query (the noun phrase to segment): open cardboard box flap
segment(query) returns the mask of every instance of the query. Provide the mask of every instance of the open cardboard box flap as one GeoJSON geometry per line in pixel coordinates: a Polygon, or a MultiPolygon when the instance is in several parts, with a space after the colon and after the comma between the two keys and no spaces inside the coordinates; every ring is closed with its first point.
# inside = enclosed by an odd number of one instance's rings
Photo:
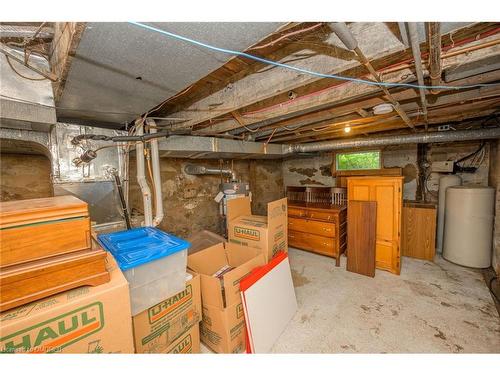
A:
{"type": "Polygon", "coordinates": [[[270,261],[275,254],[279,251],[287,252],[288,248],[288,217],[287,198],[280,199],[267,204],[267,216],[251,215],[250,201],[249,197],[231,199],[228,203],[227,211],[228,213],[228,229],[229,243],[244,246],[250,248],[259,248],[266,258],[266,261],[270,261]]]}
{"type": "Polygon", "coordinates": [[[201,275],[201,289],[203,304],[214,306],[221,308],[240,302],[240,296],[239,281],[248,274],[255,268],[264,264],[265,260],[261,252],[256,249],[247,248],[232,244],[226,243],[227,244],[220,243],[188,256],[188,268],[201,275]],[[222,276],[221,279],[213,276],[216,272],[226,265],[236,267],[222,276]]]}
{"type": "Polygon", "coordinates": [[[227,222],[230,222],[235,219],[241,216],[252,216],[251,209],[251,201],[249,197],[242,197],[238,198],[231,199],[227,201],[227,222]]]}

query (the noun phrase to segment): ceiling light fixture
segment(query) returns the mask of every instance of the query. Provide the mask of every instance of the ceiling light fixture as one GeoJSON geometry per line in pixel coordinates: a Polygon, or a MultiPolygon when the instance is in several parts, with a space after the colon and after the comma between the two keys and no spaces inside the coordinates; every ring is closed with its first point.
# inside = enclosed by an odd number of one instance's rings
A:
{"type": "Polygon", "coordinates": [[[348,124],[344,129],[345,133],[349,133],[351,130],[351,128],[348,124]]]}
{"type": "Polygon", "coordinates": [[[388,103],[384,103],[373,107],[373,113],[376,115],[380,115],[389,113],[393,111],[393,105],[388,103]]]}

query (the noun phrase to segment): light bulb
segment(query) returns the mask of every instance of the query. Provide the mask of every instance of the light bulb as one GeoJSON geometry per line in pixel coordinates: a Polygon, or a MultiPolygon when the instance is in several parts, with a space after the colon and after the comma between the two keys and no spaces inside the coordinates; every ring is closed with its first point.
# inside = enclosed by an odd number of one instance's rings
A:
{"type": "Polygon", "coordinates": [[[344,129],[345,133],[349,133],[351,131],[351,127],[350,126],[346,126],[344,129]]]}

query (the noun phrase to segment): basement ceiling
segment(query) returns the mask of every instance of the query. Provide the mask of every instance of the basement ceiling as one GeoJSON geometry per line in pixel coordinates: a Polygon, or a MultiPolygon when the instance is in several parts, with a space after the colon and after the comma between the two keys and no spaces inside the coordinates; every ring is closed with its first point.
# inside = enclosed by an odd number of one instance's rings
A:
{"type": "MultiPolygon", "coordinates": [[[[83,123],[100,126],[119,127],[179,92],[226,63],[232,57],[190,45],[138,27],[127,23],[87,23],[71,65],[63,93],[58,103],[57,115],[60,121],[83,123]]],[[[283,23],[148,23],[154,27],[228,49],[244,50],[278,29],[283,23]]]]}

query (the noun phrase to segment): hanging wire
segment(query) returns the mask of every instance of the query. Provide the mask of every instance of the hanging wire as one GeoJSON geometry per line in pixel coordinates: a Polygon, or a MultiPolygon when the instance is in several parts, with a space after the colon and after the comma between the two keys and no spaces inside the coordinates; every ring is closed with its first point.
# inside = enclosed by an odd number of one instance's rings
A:
{"type": "Polygon", "coordinates": [[[331,78],[346,81],[360,83],[373,86],[383,87],[404,87],[430,89],[440,89],[457,90],[470,88],[499,86],[500,83],[482,84],[455,86],[433,86],[404,83],[378,82],[332,74],[327,74],[313,71],[289,65],[263,58],[243,52],[217,47],[192,39],[151,26],[137,22],[129,22],[129,23],[142,28],[165,35],[166,36],[186,42],[215,51],[227,54],[239,56],[243,57],[264,63],[315,76],[323,78],[331,78]]]}

